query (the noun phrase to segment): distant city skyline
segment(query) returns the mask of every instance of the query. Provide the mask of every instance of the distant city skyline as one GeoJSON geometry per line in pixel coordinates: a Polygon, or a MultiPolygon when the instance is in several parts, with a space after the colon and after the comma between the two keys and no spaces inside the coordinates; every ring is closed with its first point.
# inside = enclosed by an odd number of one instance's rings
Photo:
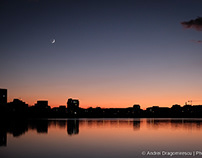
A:
{"type": "MultiPolygon", "coordinates": [[[[17,104],[22,104],[27,106],[27,107],[52,108],[66,108],[66,107],[74,111],[79,109],[79,104],[79,99],[72,98],[68,98],[66,104],[68,105],[63,104],[55,106],[54,107],[49,105],[48,100],[41,99],[37,100],[36,101],[34,105],[26,104],[28,103],[24,102],[21,98],[13,98],[13,100],[8,102],[7,101],[7,89],[4,89],[0,88],[0,105],[3,106],[8,107],[9,104],[13,104],[13,103],[17,106],[22,106],[17,104]]],[[[171,105],[167,107],[161,106],[143,107],[143,110],[150,109],[150,108],[154,108],[158,107],[163,108],[175,107],[175,106],[179,107],[184,106],[186,107],[188,104],[188,106],[192,106],[194,101],[195,102],[202,101],[200,100],[187,100],[183,105],[175,104],[171,105]]],[[[115,107],[105,107],[97,106],[95,107],[91,106],[88,106],[84,107],[80,107],[81,108],[110,108],[117,108],[115,107]]],[[[141,105],[137,104],[133,104],[133,108],[139,107],[137,108],[139,109],[141,105]]],[[[131,105],[129,105],[124,108],[122,107],[118,107],[118,109],[121,108],[125,109],[127,108],[131,108],[131,105]]],[[[194,104],[194,106],[198,106],[201,107],[202,105],[200,104],[194,104]]]]}
{"type": "Polygon", "coordinates": [[[166,0],[162,1],[156,0],[100,0],[96,1],[90,0],[63,0],[59,1],[55,0],[23,0],[19,1],[11,0],[2,0],[0,7],[0,13],[1,22],[0,29],[1,36],[0,57],[0,71],[1,77],[0,84],[0,88],[8,89],[8,102],[10,102],[15,98],[20,98],[28,104],[33,105],[39,100],[48,100],[51,107],[55,107],[61,105],[66,105],[68,98],[80,99],[80,107],[123,108],[137,104],[141,105],[143,109],[154,106],[170,106],[176,104],[182,105],[189,100],[193,100],[193,104],[202,104],[202,85],[201,81],[202,77],[202,26],[201,22],[202,12],[201,8],[202,1],[184,0],[166,0]]]}

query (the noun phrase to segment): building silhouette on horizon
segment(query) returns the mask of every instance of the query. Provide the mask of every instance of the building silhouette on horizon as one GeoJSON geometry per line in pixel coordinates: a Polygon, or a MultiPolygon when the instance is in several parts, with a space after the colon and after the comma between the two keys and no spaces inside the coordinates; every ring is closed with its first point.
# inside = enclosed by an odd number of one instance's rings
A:
{"type": "Polygon", "coordinates": [[[48,101],[44,100],[38,100],[36,104],[35,103],[35,107],[42,108],[47,108],[48,106],[48,101]]]}
{"type": "Polygon", "coordinates": [[[94,108],[90,107],[86,109],[79,107],[79,100],[70,98],[67,101],[67,105],[62,105],[58,107],[51,108],[48,104],[48,100],[38,100],[34,106],[30,106],[20,99],[13,99],[13,101],[7,103],[7,89],[0,89],[0,118],[50,118],[106,118],[202,118],[202,105],[190,105],[186,104],[183,106],[175,104],[171,107],[163,107],[155,106],[146,108],[144,111],[139,104],[135,104],[131,107],[123,108],[104,108],[98,107],[94,108]]]}
{"type": "Polygon", "coordinates": [[[78,114],[79,108],[79,100],[74,99],[70,98],[69,98],[67,102],[67,109],[69,114],[73,114],[74,115],[78,114]]]}
{"type": "Polygon", "coordinates": [[[6,105],[7,103],[7,89],[0,89],[0,105],[6,105]]]}

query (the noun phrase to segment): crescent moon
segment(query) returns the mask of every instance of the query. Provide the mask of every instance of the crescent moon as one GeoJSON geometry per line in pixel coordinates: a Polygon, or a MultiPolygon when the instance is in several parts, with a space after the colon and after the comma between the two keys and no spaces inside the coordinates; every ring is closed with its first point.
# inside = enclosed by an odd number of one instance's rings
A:
{"type": "Polygon", "coordinates": [[[51,43],[54,44],[56,41],[54,38],[51,43]]]}

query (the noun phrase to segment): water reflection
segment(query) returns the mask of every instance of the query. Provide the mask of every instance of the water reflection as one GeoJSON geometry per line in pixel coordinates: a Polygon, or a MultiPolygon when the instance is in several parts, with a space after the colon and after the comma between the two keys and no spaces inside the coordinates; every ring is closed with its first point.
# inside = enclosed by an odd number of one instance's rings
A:
{"type": "Polygon", "coordinates": [[[155,128],[153,129],[164,128],[181,129],[185,129],[200,130],[202,125],[202,120],[200,119],[147,119],[146,123],[149,128],[155,128]]]}
{"type": "Polygon", "coordinates": [[[49,121],[47,120],[33,120],[29,122],[28,123],[29,128],[34,129],[36,129],[37,133],[42,133],[47,134],[48,132],[49,121]]]}
{"type": "Polygon", "coordinates": [[[133,129],[135,130],[139,130],[140,128],[140,120],[134,120],[133,123],[133,129]]]}
{"type": "Polygon", "coordinates": [[[7,144],[7,137],[6,130],[0,130],[0,146],[6,146],[7,144]]]}
{"type": "Polygon", "coordinates": [[[142,127],[146,127],[150,129],[163,129],[170,128],[175,130],[178,129],[182,129],[201,130],[202,124],[202,120],[200,119],[133,119],[119,119],[113,119],[109,120],[103,119],[74,119],[70,120],[12,120],[6,122],[1,120],[0,125],[0,147],[7,146],[7,134],[12,134],[14,138],[15,137],[19,137],[23,135],[31,130],[35,130],[38,134],[48,134],[48,130],[53,127],[58,128],[62,130],[66,130],[68,135],[71,136],[75,135],[79,135],[80,130],[78,129],[81,127],[85,127],[90,128],[94,127],[99,128],[105,127],[110,128],[121,128],[125,127],[133,129],[135,131],[140,131],[142,127]]]}
{"type": "Polygon", "coordinates": [[[67,133],[70,135],[75,135],[79,133],[79,120],[67,120],[67,133]]]}

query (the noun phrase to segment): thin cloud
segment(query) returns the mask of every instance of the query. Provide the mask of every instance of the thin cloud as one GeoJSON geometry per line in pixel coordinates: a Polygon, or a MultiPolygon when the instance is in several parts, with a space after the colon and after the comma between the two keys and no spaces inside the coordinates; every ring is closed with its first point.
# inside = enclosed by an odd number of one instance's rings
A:
{"type": "Polygon", "coordinates": [[[192,42],[202,44],[202,40],[191,40],[192,42]]]}
{"type": "Polygon", "coordinates": [[[199,17],[194,20],[186,21],[180,23],[184,26],[184,28],[190,29],[188,28],[192,28],[198,31],[202,31],[202,17],[199,17]]]}

